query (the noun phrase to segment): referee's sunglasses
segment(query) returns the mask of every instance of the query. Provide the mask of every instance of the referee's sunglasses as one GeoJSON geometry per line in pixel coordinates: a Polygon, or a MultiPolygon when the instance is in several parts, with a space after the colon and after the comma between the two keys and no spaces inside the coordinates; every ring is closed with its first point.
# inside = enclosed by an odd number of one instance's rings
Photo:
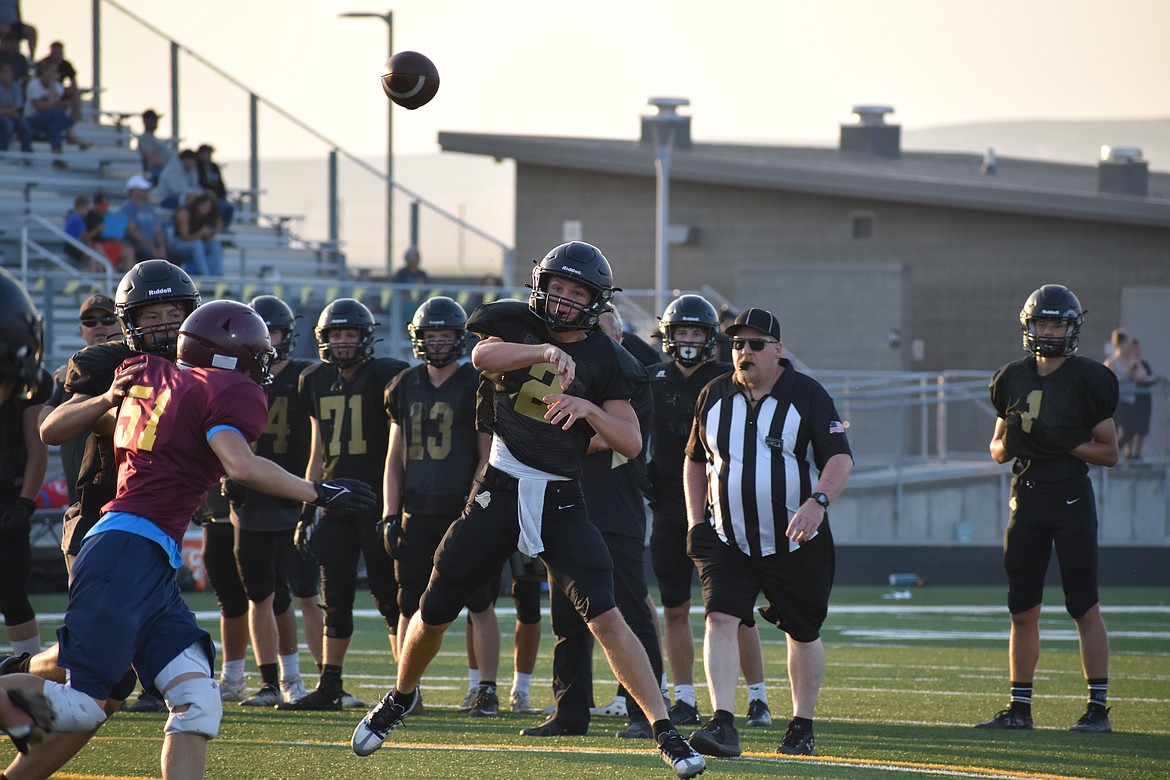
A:
{"type": "Polygon", "coordinates": [[[734,350],[742,351],[745,347],[745,345],[750,347],[752,351],[758,352],[764,350],[768,344],[773,344],[778,342],[774,339],[753,338],[749,339],[737,338],[731,338],[731,345],[734,350]]]}

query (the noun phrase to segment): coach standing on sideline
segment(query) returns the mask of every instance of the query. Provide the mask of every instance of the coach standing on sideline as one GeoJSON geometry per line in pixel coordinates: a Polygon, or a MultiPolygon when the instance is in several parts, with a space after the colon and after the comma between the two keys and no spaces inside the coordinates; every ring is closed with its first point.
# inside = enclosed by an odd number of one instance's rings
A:
{"type": "Polygon", "coordinates": [[[786,633],[794,716],[777,751],[784,754],[814,755],[813,714],[824,671],[824,650],[818,633],[826,615],[835,567],[835,554],[826,509],[841,493],[853,467],[852,454],[833,400],[818,382],[796,371],[782,355],[781,327],[771,312],[754,308],[742,312],[727,331],[732,343],[734,372],[711,381],[699,395],[684,468],[684,482],[689,526],[688,551],[699,569],[706,613],[705,666],[714,715],[689,741],[700,754],[737,757],[741,753],[733,716],[738,667],[738,626],[749,619],[760,591],[769,603],[759,613],[786,633]],[[703,519],[709,502],[714,525],[703,519]]]}

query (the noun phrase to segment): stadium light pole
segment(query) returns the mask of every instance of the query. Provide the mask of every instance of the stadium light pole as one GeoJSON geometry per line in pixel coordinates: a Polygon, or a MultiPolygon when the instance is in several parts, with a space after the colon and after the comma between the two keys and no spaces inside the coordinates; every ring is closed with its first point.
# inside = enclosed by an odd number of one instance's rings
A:
{"type": "Polygon", "coordinates": [[[654,311],[656,317],[662,317],[668,289],[669,258],[668,237],[670,181],[670,170],[672,154],[675,144],[678,125],[686,120],[676,112],[678,108],[690,104],[686,98],[648,98],[648,104],[657,109],[657,114],[642,117],[644,124],[649,127],[655,154],[656,186],[656,213],[654,311]]]}
{"type": "MultiPolygon", "coordinates": [[[[394,192],[393,169],[393,102],[387,99],[387,135],[386,192],[387,213],[386,234],[386,273],[389,277],[393,272],[394,257],[393,252],[393,200],[394,192]]],[[[386,23],[388,30],[388,59],[394,55],[393,34],[393,10],[384,13],[368,12],[346,12],[338,15],[343,18],[377,18],[382,20],[386,23]]]]}

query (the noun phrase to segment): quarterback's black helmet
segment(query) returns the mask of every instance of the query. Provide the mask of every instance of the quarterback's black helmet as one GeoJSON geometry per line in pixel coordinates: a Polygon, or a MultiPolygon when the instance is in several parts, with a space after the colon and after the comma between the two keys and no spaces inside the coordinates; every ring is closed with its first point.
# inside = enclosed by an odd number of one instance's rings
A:
{"type": "Polygon", "coordinates": [[[445,296],[436,296],[423,302],[416,311],[408,328],[411,339],[414,356],[437,368],[448,365],[464,356],[468,337],[466,329],[467,315],[462,306],[454,300],[445,296]],[[433,342],[428,346],[425,337],[426,330],[455,330],[455,338],[453,342],[433,342]]]}
{"type": "Polygon", "coordinates": [[[186,272],[164,259],[149,259],[136,264],[122,278],[115,295],[115,313],[121,322],[127,346],[136,351],[157,354],[174,360],[176,356],[176,343],[177,325],[167,324],[140,327],[137,323],[138,312],[142,306],[158,303],[179,303],[188,317],[201,303],[200,293],[186,272]]]}
{"type": "Polygon", "coordinates": [[[597,327],[599,315],[610,303],[614,294],[621,289],[614,287],[610,264],[598,248],[585,242],[572,241],[555,247],[541,261],[534,261],[529,308],[555,331],[565,331],[573,329],[591,330],[597,327]],[[584,285],[595,291],[592,299],[585,307],[560,297],[550,302],[548,291],[549,282],[555,275],[584,285]],[[569,319],[576,310],[582,313],[574,321],[569,319]]]}
{"type": "Polygon", "coordinates": [[[177,363],[185,367],[222,368],[245,373],[262,386],[271,382],[270,368],[275,356],[264,321],[253,309],[243,303],[227,300],[217,300],[197,308],[180,324],[177,349],[177,363]]]}
{"type": "Polygon", "coordinates": [[[321,311],[315,331],[320,359],[342,369],[368,360],[372,357],[375,340],[375,329],[377,325],[370,310],[358,300],[351,298],[340,298],[330,303],[321,311]],[[353,328],[359,330],[359,340],[350,356],[342,358],[334,354],[329,344],[328,332],[341,328],[353,328]]]}
{"type": "Polygon", "coordinates": [[[295,346],[296,341],[295,322],[298,316],[294,314],[290,306],[281,299],[273,295],[262,295],[253,298],[248,305],[262,318],[270,333],[278,330],[283,332],[283,337],[279,346],[275,346],[277,361],[288,360],[295,346]]]}
{"type": "Polygon", "coordinates": [[[10,396],[29,398],[37,386],[43,347],[43,319],[23,285],[6,270],[0,268],[0,377],[15,379],[16,384],[10,396]]]}
{"type": "Polygon", "coordinates": [[[663,348],[665,352],[680,362],[683,366],[692,367],[708,360],[713,356],[720,322],[719,316],[713,305],[700,295],[688,294],[675,299],[668,304],[659,323],[659,331],[662,337],[663,348]],[[680,346],[675,340],[674,329],[679,326],[699,327],[706,331],[707,339],[701,344],[686,343],[680,346]]]}
{"type": "Polygon", "coordinates": [[[1083,322],[1084,312],[1078,299],[1067,287],[1057,284],[1046,284],[1036,290],[1029,296],[1019,314],[1024,350],[1039,357],[1048,358],[1070,356],[1076,352],[1080,329],[1083,322]],[[1060,338],[1038,338],[1035,329],[1036,320],[1057,320],[1067,323],[1069,327],[1065,336],[1060,338]]]}

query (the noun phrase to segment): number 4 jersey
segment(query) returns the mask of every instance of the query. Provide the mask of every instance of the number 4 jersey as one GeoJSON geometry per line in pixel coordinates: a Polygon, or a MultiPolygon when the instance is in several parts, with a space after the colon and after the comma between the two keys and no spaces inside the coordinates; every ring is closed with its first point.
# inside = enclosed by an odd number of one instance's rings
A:
{"type": "MultiPolygon", "coordinates": [[[[562,391],[552,364],[542,363],[500,374],[484,374],[477,411],[481,427],[490,427],[494,435],[499,436],[517,459],[534,468],[573,479],[580,478],[582,460],[594,431],[585,422],[577,422],[567,432],[544,419],[547,408],[544,396],[563,393],[585,398],[600,407],[605,401],[632,398],[638,385],[646,382],[646,371],[636,359],[602,332],[594,330],[584,340],[555,344],[575,360],[575,379],[567,390],[562,391]]],[[[483,305],[476,309],[467,323],[468,330],[483,336],[496,336],[509,343],[527,344],[551,343],[544,322],[531,313],[525,302],[506,300],[483,305]]]]}
{"type": "Polygon", "coordinates": [[[128,359],[123,366],[144,362],[145,366],[120,406],[113,438],[118,469],[117,495],[103,510],[126,512],[148,518],[180,544],[191,519],[213,485],[225,474],[222,466],[208,441],[219,430],[234,429],[251,444],[259,436],[267,421],[267,406],[263,391],[249,376],[226,369],[193,368],[184,370],[162,357],[142,355],[128,359]]]}

